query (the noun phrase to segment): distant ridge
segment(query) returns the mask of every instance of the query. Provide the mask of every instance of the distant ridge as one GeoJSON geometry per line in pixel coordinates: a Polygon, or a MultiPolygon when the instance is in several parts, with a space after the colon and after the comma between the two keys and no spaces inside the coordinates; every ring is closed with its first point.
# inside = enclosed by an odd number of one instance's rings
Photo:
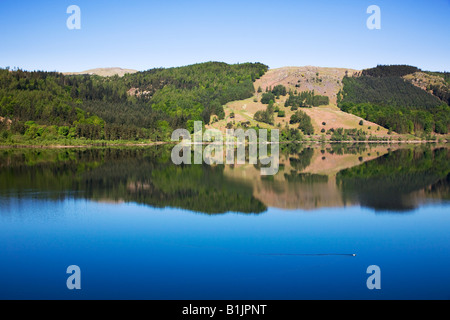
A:
{"type": "Polygon", "coordinates": [[[117,75],[120,77],[124,76],[126,74],[130,74],[138,72],[137,70],[130,69],[126,69],[115,67],[111,68],[97,68],[84,71],[80,72],[66,72],[63,74],[68,75],[81,75],[86,74],[93,75],[97,75],[101,76],[106,77],[117,75]]]}

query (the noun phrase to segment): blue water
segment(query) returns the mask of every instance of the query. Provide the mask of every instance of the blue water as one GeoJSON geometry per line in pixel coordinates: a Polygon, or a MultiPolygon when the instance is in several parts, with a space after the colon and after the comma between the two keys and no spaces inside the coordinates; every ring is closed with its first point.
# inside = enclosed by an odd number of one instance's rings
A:
{"type": "Polygon", "coordinates": [[[61,200],[36,199],[32,197],[1,196],[0,201],[0,299],[450,299],[450,207],[448,202],[427,203],[405,213],[383,212],[357,206],[319,209],[310,211],[269,208],[260,215],[231,213],[216,215],[207,215],[180,209],[159,208],[131,203],[113,204],[81,199],[66,198],[61,200]],[[378,265],[381,270],[381,290],[369,290],[366,285],[367,269],[371,265],[378,265]],[[68,290],[66,268],[71,265],[78,265],[81,270],[81,290],[68,290]],[[313,254],[351,254],[347,255],[317,255],[313,254]]]}

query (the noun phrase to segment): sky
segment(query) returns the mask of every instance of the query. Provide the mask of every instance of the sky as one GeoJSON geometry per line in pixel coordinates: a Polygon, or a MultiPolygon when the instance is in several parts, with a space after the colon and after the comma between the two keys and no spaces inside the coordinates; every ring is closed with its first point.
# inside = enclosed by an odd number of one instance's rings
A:
{"type": "Polygon", "coordinates": [[[416,66],[424,70],[441,71],[450,71],[450,0],[423,0],[415,1],[395,0],[319,0],[313,1],[293,0],[237,0],[215,1],[185,0],[181,1],[107,0],[48,0],[42,1],[0,0],[0,67],[66,72],[84,71],[92,68],[115,67],[143,70],[159,67],[174,67],[209,61],[221,61],[229,63],[262,62],[272,68],[307,65],[361,69],[373,67],[379,64],[407,64],[416,66]],[[370,30],[365,23],[371,15],[366,12],[369,5],[378,5],[381,13],[381,29],[370,30]],[[69,5],[77,5],[80,9],[80,30],[70,30],[65,23],[71,15],[66,12],[69,5]]]}

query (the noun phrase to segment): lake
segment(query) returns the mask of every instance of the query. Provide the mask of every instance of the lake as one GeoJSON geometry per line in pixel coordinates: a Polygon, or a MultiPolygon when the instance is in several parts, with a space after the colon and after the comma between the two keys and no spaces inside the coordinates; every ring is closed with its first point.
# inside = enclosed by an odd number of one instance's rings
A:
{"type": "Polygon", "coordinates": [[[261,165],[174,165],[170,158],[171,146],[132,148],[21,149],[0,149],[0,299],[6,299],[262,299],[450,299],[450,145],[403,145],[393,144],[367,145],[328,144],[320,145],[290,144],[281,146],[279,172],[274,176],[260,176],[261,165]],[[81,271],[81,290],[69,290],[66,285],[68,277],[67,266],[78,265],[81,271]],[[368,266],[379,266],[381,289],[367,288],[368,266]]]}

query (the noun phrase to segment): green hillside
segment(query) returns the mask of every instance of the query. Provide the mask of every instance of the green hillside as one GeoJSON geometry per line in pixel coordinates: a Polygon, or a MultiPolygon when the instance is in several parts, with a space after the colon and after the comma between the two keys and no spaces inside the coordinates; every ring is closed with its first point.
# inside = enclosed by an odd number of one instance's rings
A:
{"type": "Polygon", "coordinates": [[[56,139],[61,137],[103,140],[115,140],[119,139],[132,140],[146,139],[159,140],[165,139],[173,129],[189,126],[189,121],[202,120],[207,124],[212,114],[216,114],[219,118],[225,116],[222,105],[230,101],[250,98],[254,93],[253,82],[265,73],[269,67],[259,63],[248,63],[231,65],[218,62],[209,62],[189,66],[163,69],[159,68],[122,76],[104,77],[93,75],[65,75],[53,72],[30,72],[19,70],[0,69],[0,117],[8,120],[0,122],[3,139],[12,134],[20,134],[32,139],[56,139]]]}
{"type": "Polygon", "coordinates": [[[434,132],[442,134],[448,133],[450,124],[449,106],[435,95],[414,85],[401,77],[418,71],[417,67],[406,66],[379,66],[371,69],[363,70],[359,76],[349,77],[343,77],[343,88],[338,96],[338,105],[343,111],[351,113],[399,133],[418,133],[422,132],[429,133],[434,132]]]}

